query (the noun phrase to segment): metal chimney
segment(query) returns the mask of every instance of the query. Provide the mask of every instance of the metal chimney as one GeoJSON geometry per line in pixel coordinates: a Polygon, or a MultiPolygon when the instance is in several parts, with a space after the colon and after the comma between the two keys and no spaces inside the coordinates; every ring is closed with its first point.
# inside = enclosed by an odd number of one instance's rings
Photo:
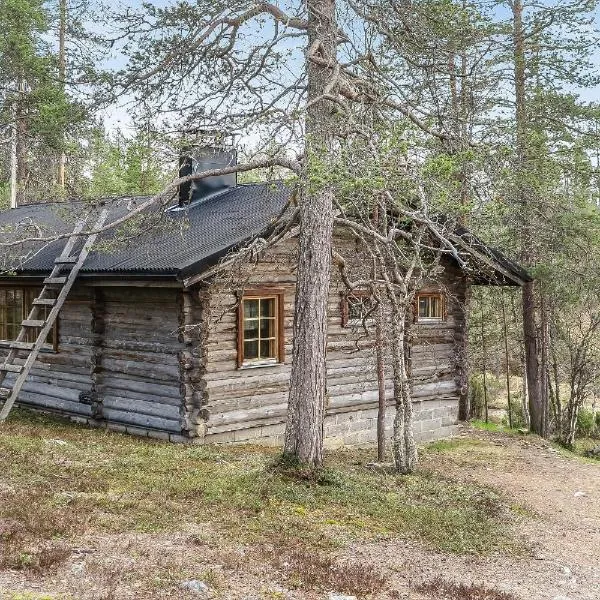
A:
{"type": "MultiPolygon", "coordinates": [[[[209,145],[205,144],[199,145],[193,144],[182,150],[179,163],[179,176],[184,177],[198,173],[220,169],[237,164],[237,153],[234,147],[221,144],[209,145]]],[[[179,186],[179,206],[183,207],[191,203],[206,199],[221,191],[235,187],[237,183],[237,172],[231,174],[212,176],[186,183],[179,186]]]]}

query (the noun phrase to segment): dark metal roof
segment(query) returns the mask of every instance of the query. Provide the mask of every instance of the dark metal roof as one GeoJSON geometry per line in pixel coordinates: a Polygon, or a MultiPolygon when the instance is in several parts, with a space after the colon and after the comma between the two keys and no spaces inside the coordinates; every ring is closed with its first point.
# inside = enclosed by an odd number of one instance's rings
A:
{"type": "Polygon", "coordinates": [[[459,225],[454,230],[454,237],[474,265],[475,277],[473,277],[474,283],[484,285],[520,285],[533,279],[528,272],[520,265],[506,256],[499,250],[487,244],[464,227],[459,225]]]}
{"type": "MultiPolygon", "coordinates": [[[[80,272],[83,276],[102,275],[153,276],[166,276],[183,278],[196,273],[213,264],[230,249],[266,232],[285,209],[293,191],[280,182],[274,183],[244,184],[193,203],[184,209],[163,211],[162,207],[150,208],[131,222],[101,235],[80,272]]],[[[84,215],[88,216],[88,223],[91,228],[97,213],[104,207],[109,209],[109,223],[124,216],[149,198],[138,197],[106,200],[95,204],[76,202],[27,205],[0,213],[0,233],[4,239],[21,239],[34,230],[37,236],[71,232],[75,222],[84,215]]],[[[454,229],[454,235],[468,258],[469,267],[475,283],[519,285],[531,279],[526,271],[462,227],[454,229]]],[[[21,275],[39,276],[51,271],[55,257],[59,254],[65,244],[64,239],[40,247],[14,248],[14,256],[27,256],[16,266],[0,250],[0,274],[4,264],[21,275]]]]}
{"type": "MultiPolygon", "coordinates": [[[[149,210],[133,224],[101,235],[81,270],[81,274],[92,273],[178,275],[201,269],[203,264],[233,247],[262,233],[280,215],[292,193],[280,183],[245,184],[193,204],[182,210],[149,210]]],[[[85,214],[92,214],[88,221],[91,227],[101,206],[81,202],[28,205],[0,213],[0,231],[19,226],[22,232],[34,223],[45,234],[66,233],[71,231],[78,218],[85,214]]],[[[31,257],[32,248],[28,248],[30,258],[24,261],[17,270],[22,275],[50,272],[55,258],[66,243],[62,240],[48,244],[31,257]]],[[[101,204],[109,209],[109,223],[128,213],[147,198],[120,198],[112,200],[105,200],[101,204]]]]}

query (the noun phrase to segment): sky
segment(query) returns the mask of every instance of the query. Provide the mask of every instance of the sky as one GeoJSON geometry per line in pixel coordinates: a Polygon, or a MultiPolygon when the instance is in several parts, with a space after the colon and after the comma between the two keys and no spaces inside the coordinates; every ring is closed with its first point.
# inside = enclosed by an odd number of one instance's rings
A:
{"type": "MultiPolygon", "coordinates": [[[[105,112],[104,117],[105,124],[109,130],[122,129],[125,133],[131,129],[131,119],[129,115],[129,108],[123,105],[111,108],[111,110],[105,112]]],[[[600,102],[600,84],[594,88],[582,89],[572,89],[573,92],[579,94],[584,101],[591,102],[600,102]]],[[[126,65],[126,59],[118,53],[114,53],[106,60],[106,65],[112,68],[118,68],[126,65]]],[[[110,2],[112,8],[124,7],[135,8],[141,8],[143,3],[142,0],[128,0],[124,2],[110,2]]],[[[600,45],[595,44],[596,50],[593,55],[593,61],[597,66],[600,73],[600,45]]],[[[152,3],[158,7],[164,7],[172,4],[174,0],[156,0],[152,3]]],[[[501,8],[497,8],[496,11],[499,16],[506,17],[506,9],[501,8]]],[[[278,0],[271,0],[280,6],[284,7],[290,3],[278,0]]],[[[542,4],[550,5],[556,4],[556,0],[542,0],[542,4]]],[[[596,13],[596,25],[600,27],[600,13],[596,13]]]]}

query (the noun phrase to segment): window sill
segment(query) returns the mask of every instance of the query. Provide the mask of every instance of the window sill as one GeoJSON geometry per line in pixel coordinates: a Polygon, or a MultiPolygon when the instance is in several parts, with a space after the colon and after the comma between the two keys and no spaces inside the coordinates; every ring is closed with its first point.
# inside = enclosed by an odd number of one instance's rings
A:
{"type": "Polygon", "coordinates": [[[441,318],[421,318],[417,319],[417,324],[438,324],[445,323],[444,319],[440,317],[441,318]]]}
{"type": "MultiPolygon", "coordinates": [[[[48,346],[45,346],[40,349],[40,353],[51,354],[58,354],[58,350],[56,350],[50,345],[46,345],[48,346]]],[[[0,349],[10,349],[10,345],[13,341],[1,340],[0,341],[0,349]]],[[[28,352],[25,350],[21,352],[28,352]]]]}
{"type": "Polygon", "coordinates": [[[242,363],[238,368],[238,370],[247,370],[266,367],[271,367],[283,364],[279,361],[275,359],[270,359],[272,360],[268,360],[252,362],[242,363]]]}

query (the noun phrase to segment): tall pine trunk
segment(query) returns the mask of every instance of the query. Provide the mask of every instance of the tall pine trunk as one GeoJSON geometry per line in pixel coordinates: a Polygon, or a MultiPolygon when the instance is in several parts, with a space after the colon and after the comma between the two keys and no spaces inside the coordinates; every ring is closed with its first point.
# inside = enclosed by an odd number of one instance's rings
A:
{"type": "MultiPolygon", "coordinates": [[[[535,258],[532,251],[534,245],[533,234],[533,218],[530,203],[536,200],[529,191],[527,168],[529,154],[528,147],[528,124],[526,90],[526,71],[525,40],[523,20],[523,0],[515,0],[512,5],[513,17],[513,47],[517,157],[516,182],[517,203],[520,209],[519,214],[521,229],[521,262],[526,266],[531,266],[535,258]]],[[[545,436],[545,423],[538,351],[538,339],[536,325],[535,282],[527,282],[523,287],[523,300],[522,304],[526,370],[530,427],[532,431],[545,436]]]]}
{"type": "MultiPolygon", "coordinates": [[[[299,250],[295,304],[293,356],[284,450],[285,454],[312,468],[321,467],[323,459],[323,427],[326,393],[327,310],[331,271],[331,250],[333,227],[333,191],[326,187],[314,190],[305,184],[301,197],[299,250]]],[[[306,131],[305,181],[309,179],[313,163],[320,164],[322,157],[326,160],[332,145],[334,122],[331,102],[321,98],[325,89],[330,82],[336,58],[337,40],[337,28],[335,16],[335,0],[307,0],[308,18],[308,48],[320,59],[316,63],[307,55],[308,104],[306,131]]]]}
{"type": "MultiPolygon", "coordinates": [[[[66,69],[66,31],[67,9],[67,0],[60,0],[59,5],[59,36],[58,71],[59,81],[63,92],[65,91],[66,69]]],[[[66,155],[63,148],[60,153],[57,177],[57,183],[60,188],[65,189],[66,159],[66,155]]]]}

